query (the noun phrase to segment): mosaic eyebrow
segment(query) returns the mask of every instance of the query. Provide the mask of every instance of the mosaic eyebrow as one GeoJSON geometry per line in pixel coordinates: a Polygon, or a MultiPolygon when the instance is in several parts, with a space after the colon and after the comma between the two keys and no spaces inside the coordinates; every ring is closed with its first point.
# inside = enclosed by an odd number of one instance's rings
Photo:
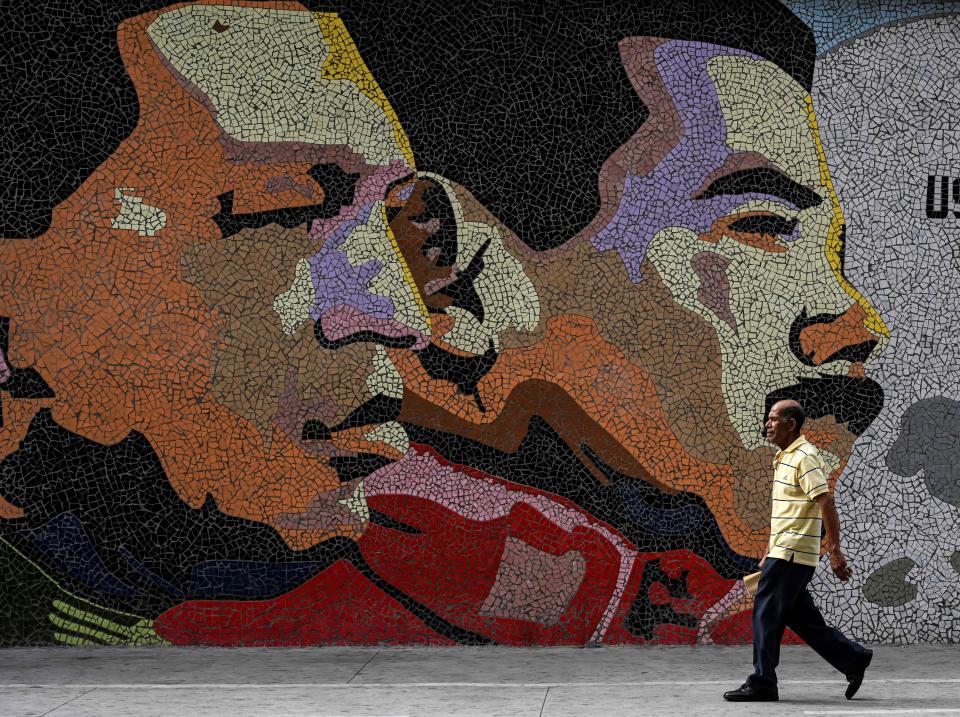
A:
{"type": "Polygon", "coordinates": [[[823,198],[817,193],[793,180],[781,172],[770,168],[755,168],[736,171],[715,180],[702,192],[693,199],[706,199],[723,195],[736,195],[750,193],[759,193],[774,196],[782,199],[802,210],[817,206],[823,202],[823,198]]]}
{"type": "Polygon", "coordinates": [[[356,185],[360,175],[346,172],[337,163],[316,164],[306,172],[325,192],[324,200],[318,204],[282,208],[263,211],[244,213],[234,213],[234,191],[228,191],[216,196],[221,208],[212,218],[221,232],[221,237],[225,239],[238,233],[244,229],[258,229],[275,222],[288,229],[311,221],[316,218],[329,218],[337,215],[342,208],[349,205],[354,201],[356,185]]]}

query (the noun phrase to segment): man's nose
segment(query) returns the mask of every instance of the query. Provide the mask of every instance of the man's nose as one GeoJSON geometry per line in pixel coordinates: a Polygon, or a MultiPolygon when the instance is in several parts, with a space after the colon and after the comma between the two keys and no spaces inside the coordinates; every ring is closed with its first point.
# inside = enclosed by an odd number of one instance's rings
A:
{"type": "Polygon", "coordinates": [[[388,225],[382,202],[377,202],[371,209],[369,218],[353,227],[346,236],[327,241],[309,265],[316,294],[315,317],[315,337],[324,348],[331,349],[356,341],[370,341],[390,346],[420,349],[429,344],[431,329],[429,314],[407,264],[388,225]]]}
{"type": "Polygon", "coordinates": [[[866,362],[879,343],[879,337],[868,330],[866,324],[868,317],[867,312],[859,302],[854,302],[843,314],[821,314],[809,317],[804,309],[791,325],[789,339],[791,350],[802,363],[811,366],[819,366],[834,361],[866,362]]]}

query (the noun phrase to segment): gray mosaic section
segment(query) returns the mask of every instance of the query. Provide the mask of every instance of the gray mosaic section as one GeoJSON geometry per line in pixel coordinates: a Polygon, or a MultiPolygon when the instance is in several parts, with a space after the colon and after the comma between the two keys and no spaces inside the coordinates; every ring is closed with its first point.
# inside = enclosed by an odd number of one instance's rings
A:
{"type": "Polygon", "coordinates": [[[866,600],[882,607],[892,607],[906,604],[916,598],[918,591],[916,586],[906,581],[906,576],[916,564],[910,558],[902,558],[893,561],[876,570],[865,582],[863,590],[866,600]]]}
{"type": "Polygon", "coordinates": [[[900,435],[889,451],[887,457],[887,466],[893,473],[906,477],[922,471],[928,489],[932,496],[955,506],[960,506],[960,403],[939,397],[920,401],[910,407],[903,416],[900,435]]]}
{"type": "Polygon", "coordinates": [[[960,41],[960,16],[919,19],[883,27],[820,57],[813,92],[828,158],[847,223],[846,271],[852,282],[864,291],[893,329],[890,347],[870,365],[870,375],[885,388],[885,405],[877,420],[859,440],[836,492],[844,529],[844,545],[859,571],[849,583],[841,586],[823,566],[814,582],[827,618],[862,640],[900,643],[957,641],[960,636],[960,584],[955,557],[960,541],[960,516],[951,469],[942,463],[955,453],[955,400],[960,398],[960,336],[955,329],[960,301],[960,246],[957,242],[960,206],[950,203],[946,217],[928,216],[928,177],[935,176],[933,215],[941,214],[939,186],[942,177],[960,178],[960,129],[955,121],[960,107],[960,70],[954,58],[960,41]],[[904,601],[907,582],[916,586],[916,599],[904,601]],[[902,587],[893,588],[894,570],[902,587]]]}

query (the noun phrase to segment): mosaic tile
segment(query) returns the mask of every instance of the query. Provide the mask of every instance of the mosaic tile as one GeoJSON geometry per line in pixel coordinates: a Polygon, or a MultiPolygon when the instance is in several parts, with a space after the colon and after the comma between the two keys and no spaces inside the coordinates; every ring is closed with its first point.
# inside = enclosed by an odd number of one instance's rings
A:
{"type": "Polygon", "coordinates": [[[919,0],[898,10],[830,8],[807,2],[555,2],[543,11],[524,3],[224,2],[46,4],[35,12],[5,4],[0,22],[10,32],[0,193],[0,645],[725,644],[749,642],[752,603],[743,582],[769,547],[773,448],[761,429],[776,400],[798,400],[809,417],[803,433],[820,449],[843,520],[843,543],[856,575],[841,585],[822,560],[813,588],[827,617],[858,640],[956,642],[959,620],[958,355],[953,322],[960,268],[950,233],[960,213],[953,56],[960,19],[919,0]]]}

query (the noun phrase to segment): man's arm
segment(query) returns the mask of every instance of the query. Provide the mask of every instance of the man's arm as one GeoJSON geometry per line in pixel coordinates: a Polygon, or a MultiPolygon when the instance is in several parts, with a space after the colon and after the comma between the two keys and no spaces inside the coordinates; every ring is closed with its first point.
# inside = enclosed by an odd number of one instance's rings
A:
{"type": "Polygon", "coordinates": [[[852,576],[852,570],[840,548],[840,533],[839,518],[833,496],[830,492],[824,492],[814,498],[820,507],[826,534],[823,544],[829,556],[833,572],[842,581],[846,581],[852,576]]]}

